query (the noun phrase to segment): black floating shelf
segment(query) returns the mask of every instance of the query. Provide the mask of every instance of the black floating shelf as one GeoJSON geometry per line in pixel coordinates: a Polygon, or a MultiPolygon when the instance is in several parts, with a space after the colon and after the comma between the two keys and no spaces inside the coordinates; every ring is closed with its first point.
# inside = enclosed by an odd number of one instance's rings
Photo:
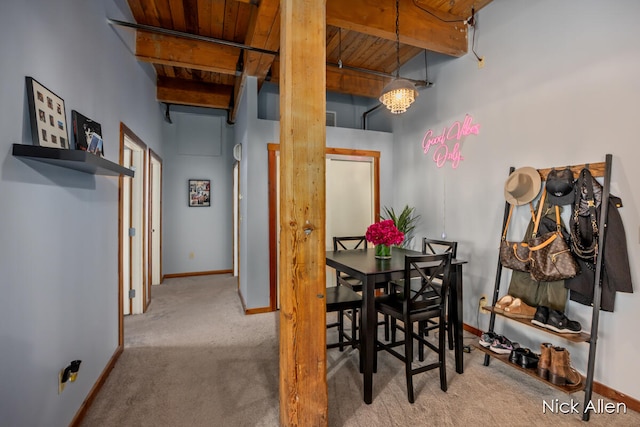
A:
{"type": "Polygon", "coordinates": [[[23,157],[87,173],[96,175],[119,176],[124,176],[133,177],[135,171],[85,151],[54,148],[20,144],[13,144],[13,155],[17,157],[23,157]]]}

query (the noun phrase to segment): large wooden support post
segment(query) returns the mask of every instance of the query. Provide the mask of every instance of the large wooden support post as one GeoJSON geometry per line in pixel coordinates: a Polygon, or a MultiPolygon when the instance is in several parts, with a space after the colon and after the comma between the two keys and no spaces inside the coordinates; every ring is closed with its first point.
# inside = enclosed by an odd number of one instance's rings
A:
{"type": "Polygon", "coordinates": [[[280,265],[280,422],[282,426],[326,426],[328,405],[326,373],[325,242],[325,116],[326,104],[325,85],[326,53],[325,0],[281,0],[280,101],[280,265]]]}

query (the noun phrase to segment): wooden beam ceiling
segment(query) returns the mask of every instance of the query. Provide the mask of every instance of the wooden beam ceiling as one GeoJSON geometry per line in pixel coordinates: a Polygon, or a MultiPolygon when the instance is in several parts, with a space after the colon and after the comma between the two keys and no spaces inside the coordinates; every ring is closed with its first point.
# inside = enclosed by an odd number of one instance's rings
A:
{"type": "MultiPolygon", "coordinates": [[[[458,57],[467,53],[467,28],[463,22],[443,22],[432,15],[414,6],[412,0],[400,0],[399,4],[400,16],[399,25],[400,43],[458,57]]],[[[344,0],[327,0],[327,24],[334,26],[356,31],[360,33],[389,40],[396,40],[395,27],[396,19],[395,2],[387,0],[349,0],[347,8],[344,0]]]]}
{"type": "MultiPolygon", "coordinates": [[[[139,60],[153,64],[158,74],[158,101],[168,103],[229,109],[231,122],[235,120],[235,107],[242,94],[247,76],[257,76],[259,87],[265,80],[279,83],[280,17],[280,0],[127,0],[136,21],[144,27],[136,29],[136,56],[139,60]],[[206,87],[206,93],[199,96],[193,91],[206,87]]],[[[392,78],[396,69],[395,1],[391,0],[326,0],[326,78],[328,91],[373,98],[377,98],[382,89],[392,78]],[[337,67],[338,61],[342,61],[345,67],[337,67]]],[[[464,56],[468,50],[468,27],[465,20],[493,0],[399,0],[400,16],[399,23],[400,59],[401,65],[425,50],[455,57],[464,56]]]]}

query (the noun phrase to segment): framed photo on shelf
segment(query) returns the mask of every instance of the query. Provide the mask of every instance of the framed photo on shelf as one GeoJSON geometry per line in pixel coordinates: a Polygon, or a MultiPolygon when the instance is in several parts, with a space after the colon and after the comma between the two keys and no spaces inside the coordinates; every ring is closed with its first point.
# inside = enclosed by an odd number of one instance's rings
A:
{"type": "Polygon", "coordinates": [[[101,125],[72,109],[72,125],[75,145],[75,149],[89,152],[96,155],[103,157],[104,153],[101,125]]]}
{"type": "Polygon", "coordinates": [[[210,180],[198,179],[189,179],[188,192],[189,195],[188,204],[189,207],[210,207],[210,180]]]}
{"type": "Polygon", "coordinates": [[[32,137],[34,145],[64,149],[69,149],[69,144],[64,100],[52,92],[40,83],[31,77],[27,76],[26,81],[32,137]]]}

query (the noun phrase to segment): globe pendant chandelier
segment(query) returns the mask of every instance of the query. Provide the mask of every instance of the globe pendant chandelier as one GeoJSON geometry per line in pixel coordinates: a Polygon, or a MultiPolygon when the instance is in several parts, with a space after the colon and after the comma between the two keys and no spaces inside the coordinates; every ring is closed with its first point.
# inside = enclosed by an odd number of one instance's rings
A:
{"type": "Polygon", "coordinates": [[[395,79],[385,86],[379,100],[383,104],[389,109],[392,114],[400,114],[405,112],[419,95],[413,83],[405,79],[399,78],[400,62],[400,57],[399,52],[400,48],[399,35],[399,0],[396,0],[396,64],[397,66],[395,79]]]}

